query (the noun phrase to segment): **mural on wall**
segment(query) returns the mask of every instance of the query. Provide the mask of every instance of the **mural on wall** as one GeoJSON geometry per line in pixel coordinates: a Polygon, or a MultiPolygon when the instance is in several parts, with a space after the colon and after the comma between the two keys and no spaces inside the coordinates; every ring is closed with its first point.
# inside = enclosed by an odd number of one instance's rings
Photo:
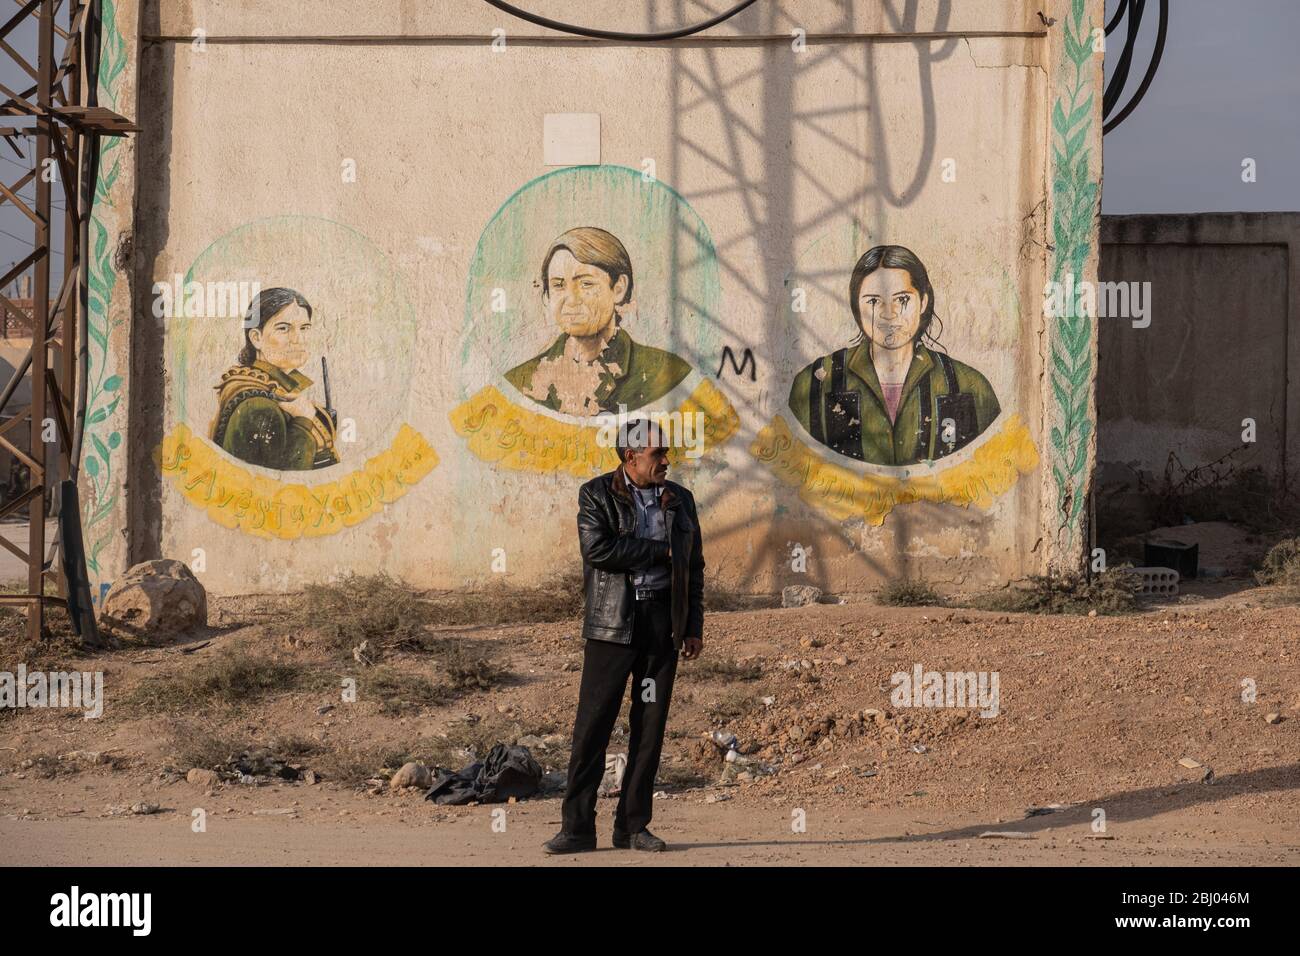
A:
{"type": "Polygon", "coordinates": [[[789,409],[814,439],[844,456],[879,465],[908,465],[945,457],[968,444],[986,430],[1001,410],[991,385],[980,372],[949,356],[938,343],[941,324],[934,312],[934,293],[925,267],[912,251],[901,246],[885,245],[873,247],[857,261],[849,281],[849,304],[857,331],[853,343],[813,361],[796,376],[789,395],[789,409]]]}
{"type": "MultiPolygon", "coordinates": [[[[849,274],[847,304],[838,289],[822,288],[819,312],[833,317],[815,323],[832,340],[851,341],[817,356],[794,375],[786,404],[795,424],[810,440],[805,443],[780,413],[759,432],[749,451],[787,483],[799,489],[800,498],[839,520],[857,516],[879,526],[894,507],[919,500],[988,507],[1038,464],[1038,455],[1026,425],[1017,414],[1005,414],[986,374],[950,355],[942,340],[944,327],[936,309],[938,295],[923,260],[906,246],[878,243],[857,258],[849,274]]],[[[828,271],[820,262],[804,266],[808,288],[792,278],[791,328],[808,332],[808,293],[828,271]]],[[[1004,301],[992,307],[1018,317],[1018,302],[1008,283],[992,284],[992,294],[1004,301]]],[[[813,248],[813,259],[842,258],[835,249],[813,248]]],[[[988,312],[983,303],[965,312],[988,312]]],[[[858,246],[856,231],[846,244],[858,246]]]]}
{"type": "MultiPolygon", "coordinates": [[[[450,412],[451,424],[477,458],[515,470],[589,477],[616,466],[616,454],[603,437],[598,418],[623,413],[703,422],[700,453],[725,442],[738,427],[738,416],[723,394],[697,370],[695,357],[717,351],[720,290],[716,254],[704,223],[674,190],[636,170],[615,166],[565,168],[544,175],[522,187],[498,210],[481,235],[470,270],[460,366],[462,402],[450,412]]],[[[686,450],[674,445],[669,461],[680,461],[686,450]]]]}
{"type": "MultiPolygon", "coordinates": [[[[383,255],[358,233],[335,222],[307,217],[287,216],[253,222],[219,239],[202,253],[184,277],[175,277],[168,337],[168,430],[160,454],[161,469],[185,499],[218,524],[258,536],[288,539],[332,534],[381,512],[434,469],[439,457],[418,432],[405,422],[416,326],[396,274],[383,255]],[[319,473],[326,480],[310,485],[286,476],[303,472],[319,473]],[[274,262],[275,284],[260,281],[274,262]]],[[[155,284],[156,297],[168,283],[155,284]]]]}
{"type": "Polygon", "coordinates": [[[259,292],[253,299],[245,316],[242,347],[236,364],[221,375],[216,413],[208,434],[213,443],[244,462],[278,470],[308,470],[332,466],[340,461],[336,448],[337,414],[330,401],[327,359],[321,356],[321,375],[326,387],[324,405],[315,403],[306,392],[314,382],[300,370],[308,362],[312,325],[312,308],[305,298],[294,290],[275,288],[259,292]]]}

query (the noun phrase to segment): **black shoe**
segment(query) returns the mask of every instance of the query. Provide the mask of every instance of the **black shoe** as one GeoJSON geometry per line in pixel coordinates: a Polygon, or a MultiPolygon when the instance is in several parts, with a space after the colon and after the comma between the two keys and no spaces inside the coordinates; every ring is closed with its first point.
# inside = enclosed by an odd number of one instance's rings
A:
{"type": "Polygon", "coordinates": [[[616,831],[613,840],[613,845],[617,848],[651,852],[662,852],[666,850],[666,842],[654,835],[647,829],[643,829],[637,833],[630,835],[616,831]]]}
{"type": "Polygon", "coordinates": [[[543,845],[544,851],[548,854],[563,854],[592,851],[596,849],[596,838],[594,834],[583,836],[569,834],[562,830],[543,845]]]}

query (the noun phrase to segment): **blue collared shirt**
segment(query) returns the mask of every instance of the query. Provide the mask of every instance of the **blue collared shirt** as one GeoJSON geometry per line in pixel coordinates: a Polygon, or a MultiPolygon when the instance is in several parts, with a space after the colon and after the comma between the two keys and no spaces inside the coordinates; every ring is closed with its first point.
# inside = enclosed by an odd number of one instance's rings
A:
{"type": "MultiPolygon", "coordinates": [[[[665,542],[669,540],[664,511],[660,503],[660,497],[664,489],[662,485],[653,485],[647,488],[640,488],[628,481],[627,485],[633,495],[637,513],[636,536],[665,542]]],[[[657,589],[669,587],[671,580],[670,568],[663,563],[632,572],[633,587],[657,589]]]]}

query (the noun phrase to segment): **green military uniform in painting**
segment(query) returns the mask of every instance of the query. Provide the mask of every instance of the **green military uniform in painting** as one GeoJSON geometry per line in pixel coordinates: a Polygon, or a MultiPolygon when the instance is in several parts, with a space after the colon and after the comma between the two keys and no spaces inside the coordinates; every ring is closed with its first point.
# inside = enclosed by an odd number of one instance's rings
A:
{"type": "MultiPolygon", "coordinates": [[[[584,410],[586,414],[594,415],[600,412],[618,412],[620,404],[632,411],[658,399],[676,387],[692,371],[689,363],[669,351],[637,343],[620,327],[596,360],[599,371],[599,383],[590,397],[592,406],[584,410]]],[[[507,371],[504,376],[515,388],[543,406],[555,411],[564,411],[562,399],[554,383],[550,383],[545,394],[534,383],[534,377],[544,363],[565,361],[568,333],[562,333],[546,351],[507,371]]]]}
{"type": "Polygon", "coordinates": [[[289,415],[282,409],[281,400],[294,398],[313,382],[297,370],[289,372],[259,359],[251,366],[235,366],[224,373],[218,389],[218,410],[210,431],[212,441],[240,460],[267,468],[281,470],[309,470],[337,464],[339,459],[335,450],[336,424],[330,413],[318,406],[312,418],[289,415]]]}
{"type": "Polygon", "coordinates": [[[867,341],[856,346],[840,349],[809,364],[794,378],[788,405],[801,425],[819,442],[846,456],[877,465],[904,466],[941,458],[965,446],[988,428],[1000,412],[1000,405],[987,379],[976,369],[917,343],[902,391],[895,420],[891,423],[881,385],[870,355],[867,341]],[[944,421],[950,419],[953,425],[951,436],[944,436],[944,421]]]}

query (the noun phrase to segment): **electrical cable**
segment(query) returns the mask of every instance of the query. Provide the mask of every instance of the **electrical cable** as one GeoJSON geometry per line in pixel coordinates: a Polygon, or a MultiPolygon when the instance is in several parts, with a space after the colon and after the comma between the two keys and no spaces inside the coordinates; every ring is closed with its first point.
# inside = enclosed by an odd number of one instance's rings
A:
{"type": "Polygon", "coordinates": [[[1119,23],[1128,4],[1128,0],[1120,0],[1115,13],[1111,20],[1105,27],[1105,35],[1110,35],[1119,23]]]}
{"type": "Polygon", "coordinates": [[[1128,12],[1126,38],[1113,74],[1105,89],[1103,101],[1103,116],[1109,115],[1121,96],[1127,80],[1145,6],[1146,0],[1125,0],[1128,12]]]}
{"type": "Polygon", "coordinates": [[[658,33],[635,33],[603,30],[583,27],[564,23],[522,10],[503,0],[485,0],[488,4],[501,11],[539,26],[575,35],[600,39],[642,42],[647,41],[663,41],[683,38],[704,31],[733,17],[753,4],[757,0],[743,0],[731,9],[697,25],[658,33]]]}
{"type": "MultiPolygon", "coordinates": [[[[1143,99],[1153,80],[1161,61],[1166,42],[1169,16],[1169,0],[1159,0],[1160,4],[1159,18],[1156,41],[1151,60],[1142,81],[1129,103],[1113,118],[1103,123],[1103,134],[1110,132],[1126,119],[1143,99]]],[[[1103,118],[1108,114],[1104,109],[1103,118]]]]}
{"type": "MultiPolygon", "coordinates": [[[[7,236],[27,245],[31,245],[31,238],[24,239],[3,229],[0,229],[0,234],[7,236]]],[[[63,254],[57,250],[50,249],[48,250],[49,254],[62,257],[63,254]]]]}

